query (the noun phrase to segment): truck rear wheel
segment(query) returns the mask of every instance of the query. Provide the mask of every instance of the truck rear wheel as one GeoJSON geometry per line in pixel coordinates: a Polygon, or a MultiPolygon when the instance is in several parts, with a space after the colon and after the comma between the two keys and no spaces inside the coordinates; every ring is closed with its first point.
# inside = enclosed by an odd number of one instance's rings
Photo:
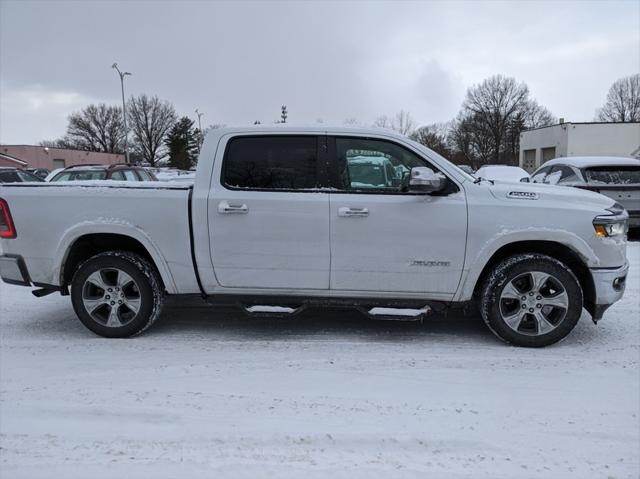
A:
{"type": "Polygon", "coordinates": [[[160,315],[164,299],[164,293],[161,280],[154,266],[145,258],[137,254],[126,251],[111,251],[98,254],[82,263],[75,273],[71,283],[71,298],[74,309],[81,322],[90,330],[103,337],[116,338],[128,337],[141,333],[151,325],[160,315]]]}
{"type": "Polygon", "coordinates": [[[498,264],[483,285],[480,302],[481,313],[484,320],[493,333],[501,339],[514,345],[529,347],[541,347],[556,343],[568,335],[575,326],[581,315],[583,304],[583,293],[579,282],[571,270],[561,262],[551,257],[540,254],[521,254],[510,257],[498,264]]]}

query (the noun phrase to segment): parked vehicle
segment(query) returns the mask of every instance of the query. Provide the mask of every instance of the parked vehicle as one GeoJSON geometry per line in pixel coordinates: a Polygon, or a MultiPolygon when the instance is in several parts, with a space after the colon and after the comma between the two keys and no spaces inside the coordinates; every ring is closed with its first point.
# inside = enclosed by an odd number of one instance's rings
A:
{"type": "Polygon", "coordinates": [[[67,181],[109,180],[124,181],[158,181],[152,173],[143,168],[125,164],[113,164],[111,165],[76,165],[68,167],[59,172],[50,178],[48,182],[67,181]]]}
{"type": "Polygon", "coordinates": [[[480,177],[488,180],[506,182],[530,182],[530,175],[523,169],[519,167],[504,165],[484,165],[477,170],[475,174],[476,177],[480,177]]]}
{"type": "Polygon", "coordinates": [[[629,225],[633,228],[640,228],[640,160],[629,158],[605,157],[569,157],[554,159],[546,162],[532,174],[532,182],[564,186],[571,186],[596,192],[608,196],[622,205],[627,211],[629,215],[629,225]]]}
{"type": "Polygon", "coordinates": [[[192,184],[195,180],[195,171],[190,171],[182,170],[171,168],[158,168],[150,169],[148,168],[147,170],[154,173],[158,181],[175,181],[188,183],[192,184]]]}
{"type": "Polygon", "coordinates": [[[44,178],[44,181],[48,182],[60,172],[64,170],[66,168],[57,168],[53,170],[44,178]]]}
{"type": "Polygon", "coordinates": [[[470,165],[466,165],[464,164],[462,165],[456,165],[466,173],[470,175],[472,175],[476,172],[475,171],[470,165]]]}
{"type": "MultiPolygon", "coordinates": [[[[435,152],[405,137],[385,130],[323,128],[263,127],[212,130],[203,144],[194,185],[143,183],[136,185],[50,183],[0,186],[0,275],[5,282],[40,288],[33,293],[39,297],[55,291],[68,295],[79,318],[89,330],[106,337],[124,337],[141,333],[159,317],[165,296],[198,294],[211,304],[238,303],[251,315],[295,314],[308,304],[349,304],[379,319],[421,318],[432,308],[442,309],[474,300],[489,328],[501,339],[520,346],[544,346],[560,340],[572,330],[585,307],[595,322],[623,295],[628,268],[626,256],[627,212],[614,200],[595,193],[552,186],[490,182],[467,175],[435,152]],[[385,157],[403,180],[380,183],[375,174],[367,175],[357,157],[385,157]],[[413,308],[412,315],[387,308],[413,308]]],[[[369,169],[379,168],[378,163],[368,161],[369,169]]]]}
{"type": "Polygon", "coordinates": [[[6,183],[29,182],[42,182],[43,180],[39,177],[27,171],[18,168],[10,167],[0,167],[0,183],[6,183]]]}
{"type": "Polygon", "coordinates": [[[44,180],[49,174],[50,172],[48,169],[44,168],[28,168],[25,170],[44,180]]]}

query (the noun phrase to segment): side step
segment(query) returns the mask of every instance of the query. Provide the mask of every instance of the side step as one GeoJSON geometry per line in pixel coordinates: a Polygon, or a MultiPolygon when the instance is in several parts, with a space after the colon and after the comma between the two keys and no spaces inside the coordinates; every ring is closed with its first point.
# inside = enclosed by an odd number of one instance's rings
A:
{"type": "Polygon", "coordinates": [[[409,321],[423,321],[433,310],[428,306],[426,305],[420,309],[404,308],[374,307],[369,309],[362,307],[357,307],[358,310],[371,319],[380,320],[409,321]]]}
{"type": "Polygon", "coordinates": [[[303,304],[295,307],[278,305],[255,305],[241,304],[241,307],[248,316],[252,318],[282,318],[284,317],[288,318],[297,315],[307,308],[307,304],[303,304]]]}

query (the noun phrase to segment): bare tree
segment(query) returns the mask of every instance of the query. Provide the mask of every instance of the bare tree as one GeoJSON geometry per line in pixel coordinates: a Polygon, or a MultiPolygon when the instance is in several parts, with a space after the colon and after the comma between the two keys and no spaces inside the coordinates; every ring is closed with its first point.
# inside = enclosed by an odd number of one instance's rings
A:
{"type": "Polygon", "coordinates": [[[435,123],[430,125],[422,126],[411,133],[410,138],[418,142],[439,154],[446,157],[450,157],[451,152],[448,145],[449,140],[448,135],[450,127],[448,123],[435,123]]]}
{"type": "Polygon", "coordinates": [[[480,123],[480,125],[493,140],[492,160],[496,163],[501,163],[501,152],[509,124],[527,101],[529,93],[528,88],[524,83],[518,83],[512,78],[507,78],[500,75],[495,75],[485,80],[480,84],[469,88],[462,108],[467,115],[480,123]]]}
{"type": "Polygon", "coordinates": [[[111,153],[122,153],[124,149],[124,137],[125,133],[123,124],[122,111],[119,107],[102,104],[90,104],[79,112],[73,113],[69,116],[67,130],[65,136],[57,140],[41,142],[42,146],[48,146],[111,153]]]}
{"type": "Polygon", "coordinates": [[[550,124],[555,120],[552,114],[530,97],[528,87],[512,78],[495,75],[468,89],[460,114],[455,124],[456,136],[462,144],[470,145],[468,152],[474,156],[474,163],[516,163],[518,155],[520,134],[523,130],[550,124]],[[460,140],[462,134],[465,140],[460,140]]]}
{"type": "Polygon", "coordinates": [[[605,105],[597,111],[597,120],[607,122],[635,122],[640,121],[640,73],[616,80],[610,88],[607,96],[605,105]]]}
{"type": "Polygon", "coordinates": [[[131,97],[127,107],[129,121],[134,139],[134,148],[144,161],[152,165],[166,156],[166,150],[164,142],[167,133],[176,121],[176,114],[173,105],[169,102],[160,100],[157,96],[150,97],[144,94],[137,97],[131,97]]]}
{"type": "Polygon", "coordinates": [[[373,124],[374,127],[391,129],[403,135],[408,136],[412,133],[416,125],[409,112],[401,110],[391,118],[386,115],[382,115],[375,120],[373,124]]]}

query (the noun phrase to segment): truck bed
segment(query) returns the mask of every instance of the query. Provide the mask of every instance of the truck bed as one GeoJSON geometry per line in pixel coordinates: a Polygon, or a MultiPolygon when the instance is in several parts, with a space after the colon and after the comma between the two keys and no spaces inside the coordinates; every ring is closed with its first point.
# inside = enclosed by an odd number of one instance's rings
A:
{"type": "Polygon", "coordinates": [[[23,256],[34,283],[60,285],[60,268],[55,265],[63,263],[65,253],[78,237],[89,234],[107,233],[133,236],[150,250],[150,254],[158,261],[160,272],[169,293],[189,293],[198,291],[191,255],[190,243],[189,210],[190,185],[167,182],[149,182],[139,183],[108,181],[87,182],[17,183],[0,185],[0,195],[9,204],[18,236],[22,241],[5,242],[4,254],[14,254],[23,256]]]}

